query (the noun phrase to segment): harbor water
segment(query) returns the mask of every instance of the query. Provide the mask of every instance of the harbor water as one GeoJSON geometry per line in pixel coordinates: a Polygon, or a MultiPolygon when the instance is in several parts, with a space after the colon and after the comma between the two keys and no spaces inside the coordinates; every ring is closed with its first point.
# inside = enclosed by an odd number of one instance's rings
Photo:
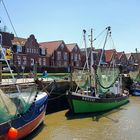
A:
{"type": "Polygon", "coordinates": [[[68,109],[60,111],[53,113],[47,114],[45,118],[44,123],[39,126],[35,131],[25,138],[23,139],[28,140],[140,140],[140,97],[138,97],[130,96],[130,102],[127,104],[111,111],[98,114],[90,114],[72,115],[68,110],[68,109]]]}

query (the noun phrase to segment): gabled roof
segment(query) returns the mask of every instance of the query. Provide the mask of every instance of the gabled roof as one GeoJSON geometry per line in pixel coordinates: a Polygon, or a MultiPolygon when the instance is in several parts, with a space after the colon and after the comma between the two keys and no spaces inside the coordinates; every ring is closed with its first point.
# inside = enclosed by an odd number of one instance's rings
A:
{"type": "Polygon", "coordinates": [[[124,53],[125,52],[117,52],[118,59],[120,59],[124,53]]]}
{"type": "Polygon", "coordinates": [[[131,53],[136,59],[140,58],[140,53],[131,53]]]}
{"type": "Polygon", "coordinates": [[[39,43],[40,47],[40,48],[44,48],[47,49],[47,53],[51,55],[64,41],[62,40],[57,41],[43,42],[39,43]]]}
{"type": "Polygon", "coordinates": [[[125,54],[127,58],[127,60],[129,60],[132,55],[131,53],[127,53],[125,54]]]}
{"type": "Polygon", "coordinates": [[[105,50],[105,54],[106,62],[110,62],[113,56],[114,52],[116,52],[116,50],[114,49],[110,50],[105,50]]]}
{"type": "Polygon", "coordinates": [[[131,53],[134,57],[134,59],[138,61],[139,65],[140,63],[140,53],[131,53]]]}
{"type": "Polygon", "coordinates": [[[77,47],[77,44],[75,43],[71,43],[73,44],[66,44],[67,47],[70,52],[72,52],[72,50],[73,50],[76,45],[77,47]]]}
{"type": "Polygon", "coordinates": [[[24,46],[27,40],[27,39],[19,37],[14,37],[13,41],[12,39],[12,44],[15,45],[20,45],[24,46]]]}

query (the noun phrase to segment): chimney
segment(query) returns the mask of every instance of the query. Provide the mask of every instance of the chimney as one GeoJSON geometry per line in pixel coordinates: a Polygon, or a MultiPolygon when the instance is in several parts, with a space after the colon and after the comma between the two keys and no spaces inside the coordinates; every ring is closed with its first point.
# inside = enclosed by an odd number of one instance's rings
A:
{"type": "Polygon", "coordinates": [[[138,52],[137,48],[135,49],[136,53],[138,52]]]}

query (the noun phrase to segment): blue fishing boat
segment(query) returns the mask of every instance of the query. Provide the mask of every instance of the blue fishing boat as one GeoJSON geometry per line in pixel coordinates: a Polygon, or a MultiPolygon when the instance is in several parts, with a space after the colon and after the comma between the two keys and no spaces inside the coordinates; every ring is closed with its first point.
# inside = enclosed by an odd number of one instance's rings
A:
{"type": "MultiPolygon", "coordinates": [[[[23,84],[16,83],[16,80],[13,74],[9,64],[8,59],[7,59],[3,48],[1,43],[0,44],[0,52],[3,56],[3,60],[7,66],[7,67],[10,72],[11,77],[8,84],[3,84],[3,79],[1,79],[0,90],[0,140],[11,139],[20,139],[26,136],[31,133],[34,129],[38,127],[39,125],[43,120],[45,116],[48,98],[48,94],[38,87],[40,85],[35,82],[29,83],[21,83],[23,84]]],[[[2,36],[0,33],[0,39],[2,43],[2,36]]]]}

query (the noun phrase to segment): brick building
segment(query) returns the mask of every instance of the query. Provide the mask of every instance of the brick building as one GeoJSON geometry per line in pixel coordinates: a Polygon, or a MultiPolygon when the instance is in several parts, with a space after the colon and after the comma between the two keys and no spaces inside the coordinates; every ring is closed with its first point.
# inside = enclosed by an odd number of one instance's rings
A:
{"type": "Polygon", "coordinates": [[[49,58],[50,62],[50,66],[53,67],[68,67],[69,65],[69,51],[66,45],[63,40],[60,40],[58,41],[44,42],[40,43],[40,47],[45,49],[47,50],[47,54],[50,59],[49,58]]]}
{"type": "Polygon", "coordinates": [[[76,43],[71,43],[73,44],[66,44],[67,47],[69,51],[69,58],[70,56],[69,63],[70,65],[76,67],[82,67],[82,63],[81,58],[82,58],[82,54],[79,47],[76,43]]]}
{"type": "Polygon", "coordinates": [[[12,46],[13,56],[13,65],[16,66],[20,66],[18,67],[22,66],[22,68],[27,67],[31,68],[35,66],[36,64],[38,67],[49,66],[49,59],[46,55],[47,53],[45,49],[41,48],[40,48],[39,44],[35,38],[35,36],[34,35],[30,35],[29,38],[25,39],[26,38],[21,38],[15,37],[13,41],[12,39],[13,48],[12,46]]]}

